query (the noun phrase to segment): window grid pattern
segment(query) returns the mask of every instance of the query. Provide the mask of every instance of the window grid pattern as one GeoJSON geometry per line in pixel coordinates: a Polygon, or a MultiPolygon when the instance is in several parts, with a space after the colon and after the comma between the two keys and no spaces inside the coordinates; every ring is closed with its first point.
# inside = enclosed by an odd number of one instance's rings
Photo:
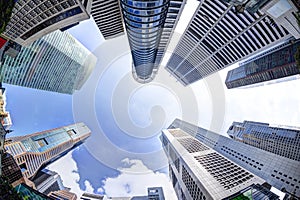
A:
{"type": "Polygon", "coordinates": [[[273,173],[271,175],[272,177],[277,179],[286,184],[289,184],[290,185],[297,190],[299,190],[300,186],[300,180],[297,180],[296,178],[289,176],[286,174],[282,173],[282,172],[277,170],[273,170],[273,173]]]}
{"type": "Polygon", "coordinates": [[[251,14],[246,11],[238,15],[234,13],[234,8],[225,2],[214,0],[212,1],[206,0],[201,2],[196,13],[183,36],[174,51],[167,64],[166,68],[179,79],[188,85],[221,69],[242,59],[246,56],[252,55],[258,50],[279,42],[287,38],[290,34],[282,27],[271,21],[270,17],[259,12],[251,14]],[[195,45],[187,45],[187,40],[194,41],[195,45]],[[179,63],[177,59],[178,55],[182,59],[179,63]]]}
{"type": "Polygon", "coordinates": [[[91,13],[100,31],[105,39],[110,39],[118,36],[124,33],[124,30],[122,20],[121,13],[119,5],[119,1],[113,0],[93,0],[92,4],[91,13]]]}
{"type": "Polygon", "coordinates": [[[257,170],[261,170],[261,167],[265,166],[261,163],[249,157],[245,156],[242,154],[232,149],[225,146],[222,146],[221,150],[233,157],[235,157],[235,158],[240,160],[244,163],[245,163],[253,167],[259,169],[257,170]]]}
{"type": "Polygon", "coordinates": [[[5,55],[0,71],[3,76],[0,79],[2,82],[10,84],[56,92],[68,94],[72,94],[75,90],[80,88],[83,84],[83,80],[91,73],[89,69],[94,67],[96,63],[96,57],[89,51],[67,32],[56,31],[49,34],[34,42],[29,47],[22,47],[20,52],[15,58],[5,55]]]}
{"type": "Polygon", "coordinates": [[[201,200],[205,200],[206,198],[204,194],[202,192],[200,188],[192,177],[183,165],[182,168],[182,180],[186,187],[188,191],[192,198],[193,199],[201,200]]]}
{"type": "Polygon", "coordinates": [[[202,151],[209,150],[209,148],[199,142],[199,141],[192,138],[184,138],[176,140],[190,153],[198,152],[202,151]]]}
{"type": "MultiPolygon", "coordinates": [[[[52,25],[62,21],[65,19],[81,13],[85,12],[81,6],[80,8],[81,3],[76,0],[47,1],[36,0],[30,1],[20,0],[16,2],[12,12],[12,16],[3,34],[8,37],[14,40],[18,38],[22,38],[22,35],[29,35],[23,38],[25,40],[41,30],[48,33],[50,33],[45,30],[52,25]],[[40,27],[41,25],[47,21],[48,19],[47,26],[40,27]],[[59,15],[59,19],[54,19],[52,18],[59,15]],[[65,13],[72,9],[74,10],[69,13],[65,13]],[[79,10],[75,12],[74,8],[78,8],[79,10]]],[[[80,20],[88,19],[88,15],[87,14],[80,20]]],[[[74,24],[79,21],[71,21],[68,25],[74,24]]]]}
{"type": "Polygon", "coordinates": [[[220,155],[216,153],[211,153],[205,155],[199,156],[195,156],[196,160],[222,185],[226,190],[228,190],[241,184],[254,177],[254,176],[237,165],[220,155]]]}

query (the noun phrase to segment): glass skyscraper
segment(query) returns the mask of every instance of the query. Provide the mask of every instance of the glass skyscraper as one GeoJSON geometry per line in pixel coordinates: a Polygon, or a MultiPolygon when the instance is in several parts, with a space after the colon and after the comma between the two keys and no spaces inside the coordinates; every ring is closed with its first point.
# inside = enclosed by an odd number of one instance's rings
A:
{"type": "MultiPolygon", "coordinates": [[[[211,149],[215,151],[217,158],[207,156],[198,160],[199,163],[204,166],[213,173],[220,182],[224,181],[222,177],[218,177],[218,174],[213,171],[218,169],[220,170],[223,168],[229,170],[228,175],[233,172],[230,172],[233,168],[229,169],[226,168],[224,163],[227,159],[255,176],[258,176],[270,185],[282,191],[288,191],[286,192],[300,198],[300,162],[295,160],[284,157],[240,142],[207,130],[181,120],[177,119],[167,129],[174,129],[179,133],[166,138],[168,140],[162,140],[164,147],[175,137],[176,140],[180,140],[181,146],[190,151],[192,156],[194,156],[193,151],[200,151],[206,154],[206,150],[211,149]]],[[[171,162],[176,166],[176,159],[171,162]]],[[[236,182],[240,179],[241,178],[237,177],[236,182]]],[[[198,168],[202,168],[197,163],[198,168]]],[[[235,183],[231,181],[229,185],[235,183]]],[[[186,151],[180,150],[179,153],[186,151]]],[[[279,141],[282,137],[278,137],[279,141]]],[[[171,132],[166,134],[171,135],[171,132]]],[[[234,178],[234,173],[233,173],[232,178],[234,178]]],[[[201,179],[206,181],[208,179],[201,179]]],[[[182,153],[178,156],[180,157],[182,153]]],[[[237,174],[238,176],[242,174],[237,174]]]]}
{"type": "Polygon", "coordinates": [[[83,123],[75,124],[54,129],[23,136],[7,138],[6,140],[5,147],[6,151],[12,155],[21,169],[23,176],[30,179],[34,178],[34,177],[41,168],[43,166],[47,164],[52,162],[68,152],[70,150],[80,144],[91,135],[90,129],[83,123]]]}
{"type": "Polygon", "coordinates": [[[273,48],[246,61],[240,64],[241,65],[237,68],[229,71],[226,79],[225,83],[228,89],[254,84],[277,79],[291,76],[300,74],[300,66],[297,65],[295,58],[295,54],[300,46],[300,40],[295,41],[290,41],[283,44],[275,48],[273,48]]]}
{"type": "Polygon", "coordinates": [[[75,90],[79,90],[90,75],[96,63],[97,58],[71,35],[66,32],[62,32],[58,30],[45,36],[34,42],[29,47],[22,47],[21,51],[15,58],[5,55],[0,67],[0,81],[10,84],[32,88],[56,92],[68,94],[72,94],[75,90]]]}
{"type": "Polygon", "coordinates": [[[273,127],[267,123],[263,123],[250,121],[244,121],[243,123],[239,122],[233,122],[227,132],[229,136],[235,140],[273,153],[293,160],[300,161],[300,128],[292,127],[279,127],[281,126],[273,127]]]}
{"type": "Polygon", "coordinates": [[[198,7],[179,42],[166,65],[166,69],[181,83],[185,86],[204,78],[228,66],[268,48],[285,40],[293,36],[284,28],[277,24],[266,14],[259,11],[253,14],[245,10],[243,13],[236,14],[233,6],[222,1],[214,0],[205,0],[200,2],[198,7]]]}
{"type": "Polygon", "coordinates": [[[153,80],[157,72],[160,63],[165,51],[174,29],[181,14],[181,12],[185,3],[185,0],[169,0],[149,1],[127,0],[121,0],[121,5],[125,26],[126,28],[133,61],[133,76],[135,80],[141,83],[146,83],[153,80]]]}

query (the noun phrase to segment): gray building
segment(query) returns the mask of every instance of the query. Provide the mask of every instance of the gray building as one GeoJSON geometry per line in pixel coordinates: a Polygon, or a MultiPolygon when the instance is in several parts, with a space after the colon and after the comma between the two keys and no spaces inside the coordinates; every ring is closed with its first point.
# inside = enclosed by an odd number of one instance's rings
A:
{"type": "Polygon", "coordinates": [[[148,83],[154,79],[173,32],[181,14],[186,1],[187,0],[174,0],[152,1],[147,2],[143,1],[131,1],[121,0],[121,9],[122,11],[133,61],[132,68],[133,76],[135,80],[141,83],[148,83]]]}
{"type": "MultiPolygon", "coordinates": [[[[191,124],[178,119],[177,119],[170,125],[169,129],[177,129],[181,131],[179,135],[188,135],[188,137],[193,137],[186,144],[190,149],[197,148],[196,144],[200,142],[202,146],[206,146],[216,151],[216,152],[242,168],[259,177],[266,181],[270,185],[280,190],[285,191],[290,194],[300,197],[300,162],[295,160],[289,159],[284,157],[234,140],[191,124]]],[[[215,165],[211,164],[210,167],[218,167],[221,163],[215,165]]],[[[166,145],[166,142],[162,142],[166,145]]]]}
{"type": "Polygon", "coordinates": [[[35,185],[36,189],[37,190],[42,193],[47,195],[51,193],[52,192],[60,190],[64,190],[65,188],[63,185],[62,180],[59,174],[56,173],[56,172],[45,169],[41,169],[43,170],[40,170],[32,180],[32,181],[35,185]]]}
{"type": "Polygon", "coordinates": [[[245,10],[243,13],[236,14],[234,6],[222,1],[212,0],[201,0],[195,13],[166,65],[166,69],[180,82],[184,85],[188,85],[241,60],[249,57],[260,51],[265,50],[272,46],[292,37],[292,35],[283,27],[272,21],[271,17],[259,11],[253,14],[245,10]]]}
{"type": "Polygon", "coordinates": [[[227,132],[229,136],[235,140],[273,153],[293,160],[300,161],[300,128],[293,127],[271,126],[267,123],[263,123],[250,121],[244,121],[243,123],[239,122],[233,122],[227,132]]]}
{"type": "Polygon", "coordinates": [[[255,84],[254,86],[259,85],[258,83],[269,81],[274,81],[277,79],[285,80],[291,78],[291,76],[298,75],[300,74],[300,66],[296,63],[295,55],[297,51],[300,46],[300,40],[294,41],[293,39],[292,41],[288,41],[280,45],[270,49],[245,61],[240,63],[239,67],[229,71],[227,75],[225,83],[228,89],[244,86],[255,84]]]}
{"type": "Polygon", "coordinates": [[[261,11],[265,13],[270,16],[275,23],[284,27],[290,34],[294,36],[294,38],[299,39],[300,37],[300,30],[299,23],[297,20],[296,14],[299,13],[300,6],[300,2],[296,0],[273,0],[268,2],[266,5],[261,8],[261,11]]]}
{"type": "Polygon", "coordinates": [[[92,2],[91,13],[100,31],[104,37],[106,39],[110,39],[124,34],[124,30],[123,25],[119,2],[118,0],[93,0],[92,2]]]}
{"type": "MultiPolygon", "coordinates": [[[[170,129],[163,131],[161,138],[164,150],[168,157],[169,161],[169,175],[173,186],[179,200],[193,199],[194,200],[222,199],[231,197],[254,185],[261,185],[265,183],[265,181],[217,152],[207,145],[180,129],[170,129]]],[[[277,199],[275,194],[270,193],[271,197],[275,197],[272,199],[277,199]]]]}
{"type": "Polygon", "coordinates": [[[2,35],[9,39],[14,41],[22,45],[28,45],[40,38],[54,31],[79,22],[85,20],[89,18],[89,13],[87,12],[90,8],[91,0],[71,0],[51,1],[33,0],[29,1],[25,0],[18,0],[15,4],[12,13],[11,19],[2,35]]]}
{"type": "Polygon", "coordinates": [[[18,55],[14,58],[5,54],[0,67],[0,81],[9,84],[55,92],[68,94],[72,94],[75,90],[79,90],[88,78],[96,64],[97,58],[71,35],[66,32],[62,32],[58,30],[47,35],[34,42],[27,47],[22,47],[18,55]]]}

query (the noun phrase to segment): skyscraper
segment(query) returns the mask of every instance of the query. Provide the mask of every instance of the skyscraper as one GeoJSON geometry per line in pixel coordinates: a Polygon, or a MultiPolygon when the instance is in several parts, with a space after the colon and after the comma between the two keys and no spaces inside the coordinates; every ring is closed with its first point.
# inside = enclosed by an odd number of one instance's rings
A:
{"type": "Polygon", "coordinates": [[[91,135],[89,128],[83,123],[77,123],[75,124],[54,129],[23,136],[9,138],[6,140],[5,147],[6,151],[10,153],[14,158],[21,169],[23,175],[28,178],[33,179],[36,174],[41,167],[57,159],[65,154],[73,148],[80,144],[91,135]]]}
{"type": "Polygon", "coordinates": [[[52,192],[47,196],[54,198],[55,199],[59,199],[59,200],[61,199],[66,200],[64,199],[69,200],[77,200],[77,196],[76,194],[71,192],[67,190],[60,190],[52,192]]]}
{"type": "MultiPolygon", "coordinates": [[[[220,156],[225,157],[234,163],[266,181],[270,185],[280,190],[285,191],[290,194],[300,197],[300,171],[298,170],[300,167],[300,162],[295,160],[289,159],[261,149],[236,141],[213,132],[204,129],[178,119],[176,119],[169,127],[169,129],[176,129],[180,130],[178,134],[190,139],[186,139],[182,138],[182,145],[191,150],[200,148],[200,150],[204,148],[210,148],[216,151],[220,156]]],[[[198,160],[206,166],[207,166],[213,169],[223,164],[222,163],[212,164],[216,161],[207,159],[198,160]]],[[[168,139],[169,140],[163,140],[163,145],[165,146],[169,143],[165,141],[173,141],[168,139]]],[[[171,161],[176,164],[175,160],[171,161]]],[[[223,160],[221,159],[215,159],[216,160],[223,160]]]]}
{"type": "Polygon", "coordinates": [[[79,90],[85,82],[91,73],[96,63],[97,58],[72,36],[68,32],[55,31],[34,42],[28,47],[22,47],[21,52],[14,58],[6,55],[0,67],[0,81],[5,83],[27,87],[44,90],[62,93],[71,94],[76,90],[79,90]]]}
{"type": "Polygon", "coordinates": [[[91,9],[91,13],[100,31],[104,37],[106,39],[110,39],[121,35],[124,34],[124,31],[122,19],[119,3],[119,1],[115,0],[93,0],[91,9]]]}
{"type": "Polygon", "coordinates": [[[295,41],[287,42],[281,45],[271,49],[265,52],[245,61],[246,62],[241,63],[239,67],[228,72],[225,83],[228,89],[249,85],[266,81],[268,81],[300,74],[300,68],[297,64],[294,56],[298,48],[300,48],[300,40],[295,41]]]}
{"type": "Polygon", "coordinates": [[[22,0],[18,0],[15,4],[12,13],[11,19],[2,35],[22,45],[28,45],[45,35],[59,29],[76,23],[85,20],[89,18],[89,13],[86,11],[89,9],[91,0],[79,0],[57,1],[44,1],[38,0],[32,1],[22,0]]]}
{"type": "Polygon", "coordinates": [[[151,1],[148,2],[135,0],[129,1],[121,0],[121,7],[130,47],[133,61],[132,67],[134,79],[141,83],[147,83],[153,80],[156,74],[162,58],[180,16],[186,0],[173,0],[151,1]]]}
{"type": "Polygon", "coordinates": [[[300,2],[296,0],[271,0],[273,1],[268,1],[268,3],[262,7],[261,6],[261,11],[265,13],[271,17],[277,24],[283,26],[290,34],[294,36],[294,38],[299,39],[300,37],[300,30],[297,19],[297,13],[299,13],[300,6],[300,2]]]}
{"type": "Polygon", "coordinates": [[[244,121],[243,123],[237,122],[233,122],[227,132],[229,136],[235,140],[273,153],[293,160],[300,161],[300,128],[290,127],[271,127],[268,123],[264,123],[249,121],[244,121]]]}
{"type": "Polygon", "coordinates": [[[35,176],[32,180],[32,181],[35,185],[36,189],[37,190],[42,193],[47,195],[51,193],[52,192],[60,190],[64,190],[65,188],[62,182],[60,175],[53,171],[52,171],[45,169],[41,169],[43,170],[39,170],[35,176]]]}
{"type": "Polygon", "coordinates": [[[286,29],[272,21],[271,17],[259,11],[253,14],[246,11],[242,13],[236,14],[233,6],[222,1],[212,0],[205,0],[200,2],[198,7],[195,13],[166,65],[166,69],[181,83],[186,86],[243,59],[244,59],[260,51],[264,50],[289,38],[292,36],[286,29]]]}
{"type": "Polygon", "coordinates": [[[169,173],[172,183],[177,195],[178,199],[193,199],[197,200],[214,199],[222,199],[231,196],[248,187],[254,184],[263,184],[265,181],[246,170],[218,153],[211,148],[200,142],[180,129],[176,129],[172,130],[170,129],[162,132],[162,141],[164,145],[164,149],[169,159],[170,164],[169,167],[169,173]]]}

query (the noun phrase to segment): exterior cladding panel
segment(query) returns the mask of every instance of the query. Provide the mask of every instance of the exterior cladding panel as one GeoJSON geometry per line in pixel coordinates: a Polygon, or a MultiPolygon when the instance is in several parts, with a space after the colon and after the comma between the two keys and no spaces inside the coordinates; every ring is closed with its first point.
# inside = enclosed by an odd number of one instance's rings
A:
{"type": "Polygon", "coordinates": [[[239,14],[235,13],[234,7],[225,2],[214,0],[206,0],[201,1],[194,15],[169,60],[166,67],[171,74],[182,83],[188,85],[212,74],[228,66],[248,57],[253,55],[259,51],[264,50],[289,38],[292,37],[285,28],[277,24],[267,15],[258,11],[252,14],[247,11],[239,14]],[[191,69],[182,74],[178,73],[184,71],[187,67],[191,69]],[[178,61],[178,56],[184,59],[178,61]],[[192,69],[189,65],[191,63],[192,69]]]}

